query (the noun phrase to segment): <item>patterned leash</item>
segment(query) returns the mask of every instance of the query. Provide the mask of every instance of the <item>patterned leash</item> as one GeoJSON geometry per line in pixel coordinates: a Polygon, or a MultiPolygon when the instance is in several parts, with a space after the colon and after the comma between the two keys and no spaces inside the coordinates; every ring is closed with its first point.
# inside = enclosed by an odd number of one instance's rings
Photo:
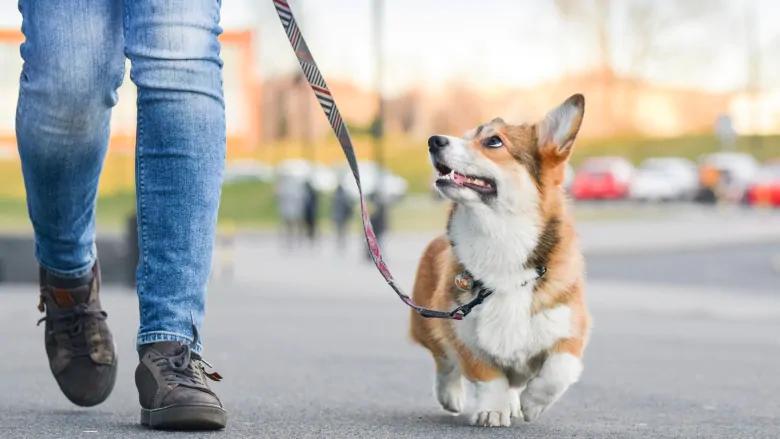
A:
{"type": "Polygon", "coordinates": [[[403,302],[413,309],[423,317],[461,320],[473,307],[485,298],[480,293],[472,302],[459,306],[451,311],[431,310],[418,305],[397,285],[390,271],[383,258],[367,209],[353,145],[348,130],[341,117],[333,97],[323,78],[294,18],[291,8],[286,0],[272,0],[290,43],[295,53],[303,72],[324,112],[340,144],[356,182],[360,197],[361,214],[364,232],[373,262],[387,283],[395,292],[403,302]]]}

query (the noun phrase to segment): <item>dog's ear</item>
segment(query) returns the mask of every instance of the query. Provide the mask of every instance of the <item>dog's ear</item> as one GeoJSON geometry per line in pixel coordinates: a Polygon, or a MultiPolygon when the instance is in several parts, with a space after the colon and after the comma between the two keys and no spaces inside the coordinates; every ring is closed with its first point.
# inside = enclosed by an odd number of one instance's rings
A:
{"type": "Polygon", "coordinates": [[[583,94],[575,94],[570,97],[560,105],[547,114],[545,118],[537,124],[537,135],[539,148],[543,150],[549,151],[561,157],[566,158],[570,154],[573,143],[580,128],[584,113],[585,100],[583,94]]]}

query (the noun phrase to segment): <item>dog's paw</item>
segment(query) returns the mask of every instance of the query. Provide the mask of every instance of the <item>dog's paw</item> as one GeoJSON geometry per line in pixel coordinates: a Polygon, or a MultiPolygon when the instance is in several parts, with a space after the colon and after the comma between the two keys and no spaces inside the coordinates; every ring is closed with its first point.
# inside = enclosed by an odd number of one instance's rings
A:
{"type": "Polygon", "coordinates": [[[523,417],[526,422],[530,422],[536,420],[545,410],[550,404],[535,400],[532,396],[527,394],[529,392],[524,392],[521,398],[521,408],[523,417]]]}
{"type": "Polygon", "coordinates": [[[520,392],[515,389],[511,389],[509,397],[510,399],[510,415],[512,418],[516,418],[523,419],[523,413],[521,407],[520,392]]]}
{"type": "Polygon", "coordinates": [[[454,414],[458,414],[462,412],[465,404],[465,393],[462,386],[447,386],[437,391],[437,399],[443,409],[454,414]]]}
{"type": "Polygon", "coordinates": [[[577,381],[582,371],[582,364],[579,358],[567,353],[559,353],[551,356],[547,359],[538,375],[528,383],[521,395],[521,408],[525,421],[529,422],[535,420],[561,396],[571,384],[577,381]]]}
{"type": "Polygon", "coordinates": [[[492,427],[508,427],[511,425],[510,414],[509,410],[503,411],[477,411],[472,417],[471,424],[475,426],[492,427]]]}
{"type": "Polygon", "coordinates": [[[465,392],[462,380],[459,375],[457,378],[442,379],[442,377],[438,377],[436,384],[436,393],[437,399],[443,409],[454,414],[458,414],[462,412],[465,405],[465,392]]]}

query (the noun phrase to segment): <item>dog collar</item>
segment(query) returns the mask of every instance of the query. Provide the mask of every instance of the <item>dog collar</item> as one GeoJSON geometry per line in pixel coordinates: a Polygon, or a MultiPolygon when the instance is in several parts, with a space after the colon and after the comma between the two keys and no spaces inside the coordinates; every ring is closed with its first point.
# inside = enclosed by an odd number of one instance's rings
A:
{"type": "MultiPolygon", "coordinates": [[[[454,280],[455,286],[460,290],[468,292],[476,292],[475,298],[465,304],[460,306],[453,310],[453,314],[459,314],[462,318],[469,314],[475,307],[479,305],[488,297],[494,293],[494,290],[486,287],[480,280],[476,280],[469,271],[465,269],[457,274],[454,280]]],[[[546,266],[541,265],[534,268],[536,275],[533,279],[526,280],[522,282],[521,286],[526,286],[531,282],[543,278],[547,272],[546,266]]]]}
{"type": "MultiPolygon", "coordinates": [[[[467,270],[465,269],[455,276],[454,283],[459,290],[466,291],[473,291],[484,287],[481,281],[475,279],[473,275],[467,270]]],[[[542,265],[535,267],[536,277],[523,281],[521,285],[523,287],[527,285],[531,282],[540,279],[546,274],[547,270],[545,266],[542,265]]]]}

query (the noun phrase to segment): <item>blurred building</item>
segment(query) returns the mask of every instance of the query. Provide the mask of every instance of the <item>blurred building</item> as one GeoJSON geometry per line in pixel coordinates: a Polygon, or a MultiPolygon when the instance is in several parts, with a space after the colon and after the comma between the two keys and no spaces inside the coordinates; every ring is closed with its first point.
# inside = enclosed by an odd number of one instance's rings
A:
{"type": "MultiPolygon", "coordinates": [[[[780,132],[780,93],[767,93],[758,97],[736,92],[718,92],[656,84],[634,78],[618,76],[610,71],[588,71],[552,80],[527,88],[503,88],[486,91],[455,83],[444,84],[435,89],[414,88],[386,100],[386,128],[389,133],[402,133],[421,138],[434,133],[459,133],[494,117],[500,116],[510,123],[533,121],[571,94],[580,92],[586,95],[588,114],[581,135],[585,137],[609,137],[623,135],[636,135],[652,137],[671,137],[693,133],[711,133],[720,114],[731,114],[739,134],[763,133],[767,134],[780,132]],[[752,117],[755,111],[759,116],[758,122],[752,117]]],[[[301,138],[304,118],[300,117],[302,101],[316,109],[317,104],[306,84],[301,84],[295,74],[268,79],[263,86],[264,140],[273,140],[287,137],[301,138]]],[[[343,80],[328,78],[342,113],[351,126],[368,127],[376,110],[376,97],[372,91],[343,80]]],[[[330,129],[319,109],[307,112],[314,138],[326,135],[330,129]]]]}
{"type": "MultiPolygon", "coordinates": [[[[254,22],[244,21],[234,16],[223,17],[224,32],[220,38],[222,48],[224,87],[226,106],[228,156],[238,156],[252,152],[260,143],[262,126],[261,109],[261,91],[256,56],[254,22]]],[[[21,16],[10,3],[0,6],[0,57],[0,157],[15,158],[16,154],[14,130],[15,109],[18,93],[18,84],[22,63],[18,46],[24,41],[20,30],[21,16]]],[[[136,89],[129,77],[129,68],[126,68],[126,77],[119,91],[119,104],[112,110],[111,131],[111,153],[132,153],[135,142],[136,109],[135,104],[136,89]]]]}
{"type": "MultiPolygon", "coordinates": [[[[731,88],[707,89],[689,80],[686,86],[661,85],[615,69],[609,63],[577,70],[558,68],[520,87],[508,82],[474,81],[474,77],[430,75],[452,67],[467,68],[472,56],[507,52],[479,46],[450,47],[443,44],[457,35],[428,34],[430,26],[405,14],[412,2],[393,2],[396,11],[388,16],[388,29],[403,30],[392,35],[385,76],[388,81],[406,84],[386,96],[385,127],[389,134],[401,133],[421,139],[433,133],[458,133],[499,115],[511,123],[534,120],[569,95],[578,91],[587,95],[587,116],[582,131],[582,137],[608,137],[622,135],[670,137],[691,133],[711,133],[719,115],[730,115],[738,134],[780,133],[780,89],[769,83],[759,92],[746,92],[733,84],[731,88]],[[394,53],[416,53],[418,48],[407,39],[422,38],[434,45],[438,41],[437,51],[422,58],[394,58],[394,53]],[[428,57],[446,65],[429,64],[428,57]],[[407,63],[392,62],[396,59],[416,61],[407,63]],[[407,81],[393,81],[398,77],[407,81]]],[[[322,139],[330,129],[305,81],[301,77],[270,3],[234,0],[222,6],[223,49],[229,156],[260,156],[252,151],[278,139],[322,139]],[[263,48],[259,51],[258,35],[263,35],[263,48]]],[[[316,13],[328,8],[317,2],[295,2],[309,39],[318,44],[317,56],[343,115],[353,130],[368,130],[377,110],[377,97],[368,82],[371,50],[366,41],[367,22],[361,21],[360,29],[336,29],[316,13]],[[342,44],[351,37],[350,45],[342,44]]],[[[19,30],[21,19],[14,3],[0,3],[0,156],[15,156],[13,125],[20,67],[18,45],[23,40],[19,30]]],[[[135,125],[134,87],[127,77],[112,122],[112,151],[133,151],[135,125]]],[[[329,18],[338,23],[368,17],[367,3],[342,0],[329,18]]],[[[463,21],[462,12],[478,6],[465,2],[447,13],[463,21]]],[[[523,41],[517,34],[503,44],[520,46],[523,41]]],[[[518,14],[516,4],[492,5],[518,14]]],[[[549,18],[558,26],[566,25],[548,11],[549,18]]],[[[592,59],[594,49],[576,48],[592,59]]],[[[472,42],[472,30],[457,31],[472,42]]],[[[720,76],[717,69],[707,70],[706,77],[720,76]]],[[[544,50],[558,49],[551,39],[544,50]]],[[[544,1],[526,5],[541,9],[544,1]]],[[[575,39],[580,35],[572,31],[567,38],[575,39]]],[[[680,39],[681,46],[691,43],[680,39]]],[[[420,8],[435,8],[420,4],[420,8]]]]}

